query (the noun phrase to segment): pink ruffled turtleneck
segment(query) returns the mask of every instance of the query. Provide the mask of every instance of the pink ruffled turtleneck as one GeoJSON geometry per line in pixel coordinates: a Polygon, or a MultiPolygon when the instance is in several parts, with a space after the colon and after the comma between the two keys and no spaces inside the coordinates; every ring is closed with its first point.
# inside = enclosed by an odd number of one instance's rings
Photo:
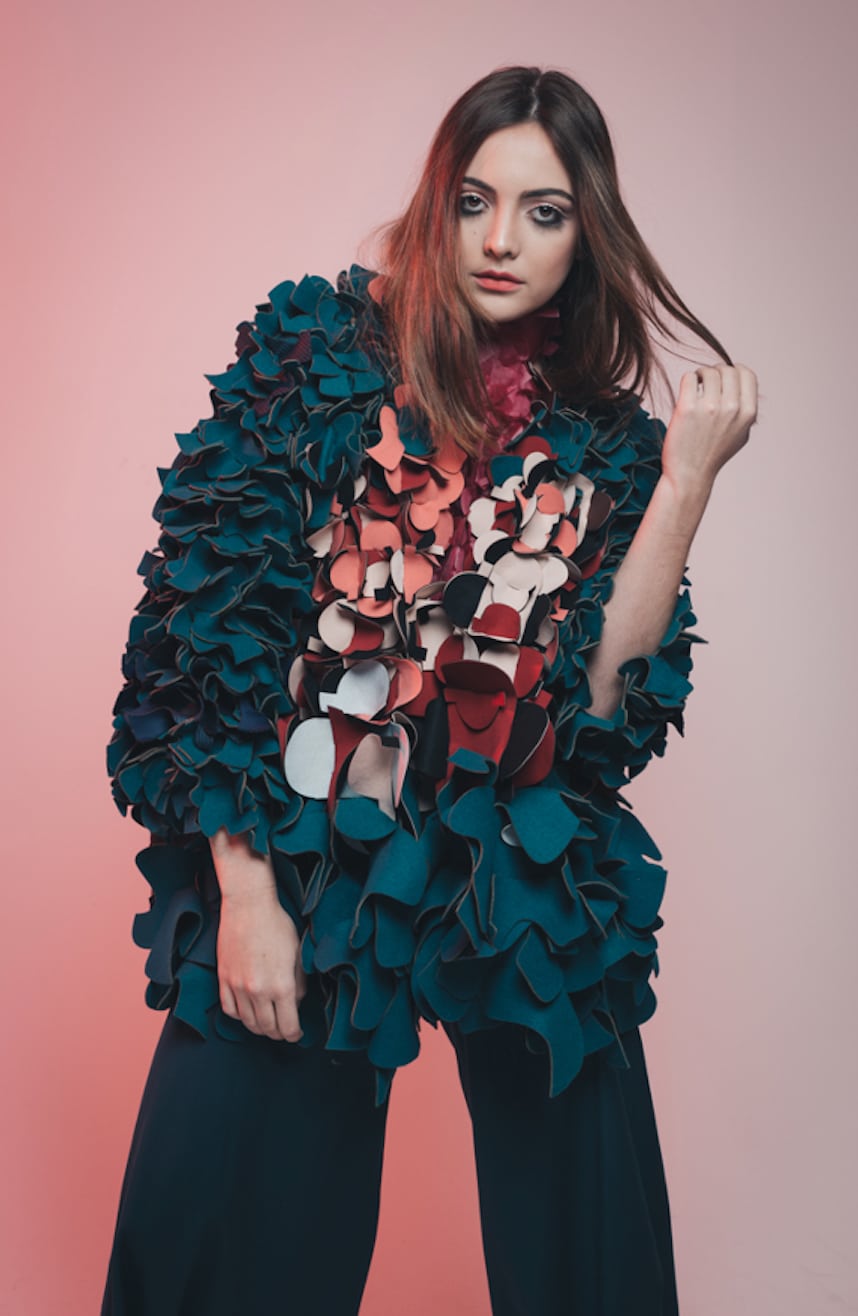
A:
{"type": "Polygon", "coordinates": [[[491,458],[506,447],[529,424],[534,400],[543,395],[545,389],[528,366],[534,357],[551,355],[558,348],[559,312],[556,306],[550,305],[510,323],[500,325],[492,339],[481,348],[479,355],[481,368],[491,403],[501,411],[505,422],[496,443],[486,457],[469,457],[463,472],[466,483],[457,505],[452,539],[439,571],[439,578],[447,580],[472,566],[471,537],[467,516],[473,501],[489,493],[492,486],[489,465],[491,458]]]}

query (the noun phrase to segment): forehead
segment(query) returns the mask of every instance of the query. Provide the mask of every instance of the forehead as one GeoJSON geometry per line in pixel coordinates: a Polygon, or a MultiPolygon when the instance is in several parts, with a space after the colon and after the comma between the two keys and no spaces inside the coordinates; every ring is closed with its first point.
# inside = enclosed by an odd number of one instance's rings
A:
{"type": "Polygon", "coordinates": [[[559,188],[571,191],[572,183],[545,130],[537,122],[527,122],[498,130],[485,138],[466,168],[466,175],[478,178],[500,192],[518,192],[540,188],[559,188]]]}

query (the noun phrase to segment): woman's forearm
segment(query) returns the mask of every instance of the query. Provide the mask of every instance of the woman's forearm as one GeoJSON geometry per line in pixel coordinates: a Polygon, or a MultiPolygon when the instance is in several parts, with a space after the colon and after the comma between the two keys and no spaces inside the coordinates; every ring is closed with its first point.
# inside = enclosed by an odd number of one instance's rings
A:
{"type": "Polygon", "coordinates": [[[612,594],[605,606],[603,630],[600,640],[588,659],[587,666],[592,699],[588,712],[600,717],[611,717],[619,704],[623,685],[617,669],[630,658],[651,653],[657,649],[668,627],[686,566],[690,547],[711,493],[712,484],[701,484],[681,492],[663,475],[657,484],[637,531],[615,575],[612,594]]]}
{"type": "Polygon", "coordinates": [[[222,828],[210,838],[210,848],[221,894],[224,901],[274,895],[278,889],[271,859],[253,851],[244,835],[233,836],[222,828]]]}

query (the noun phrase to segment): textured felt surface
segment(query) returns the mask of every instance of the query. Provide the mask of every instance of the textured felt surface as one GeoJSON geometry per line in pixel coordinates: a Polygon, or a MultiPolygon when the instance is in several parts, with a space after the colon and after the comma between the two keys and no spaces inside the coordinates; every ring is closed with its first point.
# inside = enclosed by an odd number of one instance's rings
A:
{"type": "Polygon", "coordinates": [[[272,856],[282,903],[300,927],[303,968],[320,978],[319,1007],[302,1006],[303,1045],[369,1053],[381,1102],[396,1068],[417,1056],[419,1020],[455,1022],[465,1034],[505,1021],[523,1027],[529,1048],[545,1053],[547,1090],[554,1095],[570,1084],[588,1053],[605,1047],[620,1066],[626,1062],[619,1035],[652,1015],[664,874],[658,849],[618,791],[664,749],[669,724],[681,731],[696,619],[685,587],[658,650],[622,664],[622,700],[611,719],[591,716],[585,659],[598,640],[614,577],[658,479],[664,426],[639,407],[621,419],[607,407],[582,415],[538,388],[524,358],[485,362],[497,398],[508,388],[510,422],[497,455],[469,459],[450,437],[432,448],[376,344],[370,356],[362,328],[379,317],[368,272],[355,265],[333,285],[318,276],[279,284],[238,333],[236,362],[211,380],[213,415],[182,436],[155,509],[161,538],[141,564],[146,593],[132,622],[108,759],[117,802],[153,834],[137,861],[153,890],[150,910],[135,921],[134,938],[149,951],[147,1000],[198,1028],[241,1040],[247,1030],[220,1011],[215,958],[218,894],[206,839],[223,826],[272,856]]]}

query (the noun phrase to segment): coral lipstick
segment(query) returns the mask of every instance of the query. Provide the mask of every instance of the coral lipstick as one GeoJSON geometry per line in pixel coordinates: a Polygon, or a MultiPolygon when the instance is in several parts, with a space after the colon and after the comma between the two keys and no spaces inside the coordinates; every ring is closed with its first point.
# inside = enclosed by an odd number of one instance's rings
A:
{"type": "Polygon", "coordinates": [[[523,281],[510,274],[493,270],[484,270],[473,276],[480,287],[493,292],[512,292],[522,285],[523,281]]]}

